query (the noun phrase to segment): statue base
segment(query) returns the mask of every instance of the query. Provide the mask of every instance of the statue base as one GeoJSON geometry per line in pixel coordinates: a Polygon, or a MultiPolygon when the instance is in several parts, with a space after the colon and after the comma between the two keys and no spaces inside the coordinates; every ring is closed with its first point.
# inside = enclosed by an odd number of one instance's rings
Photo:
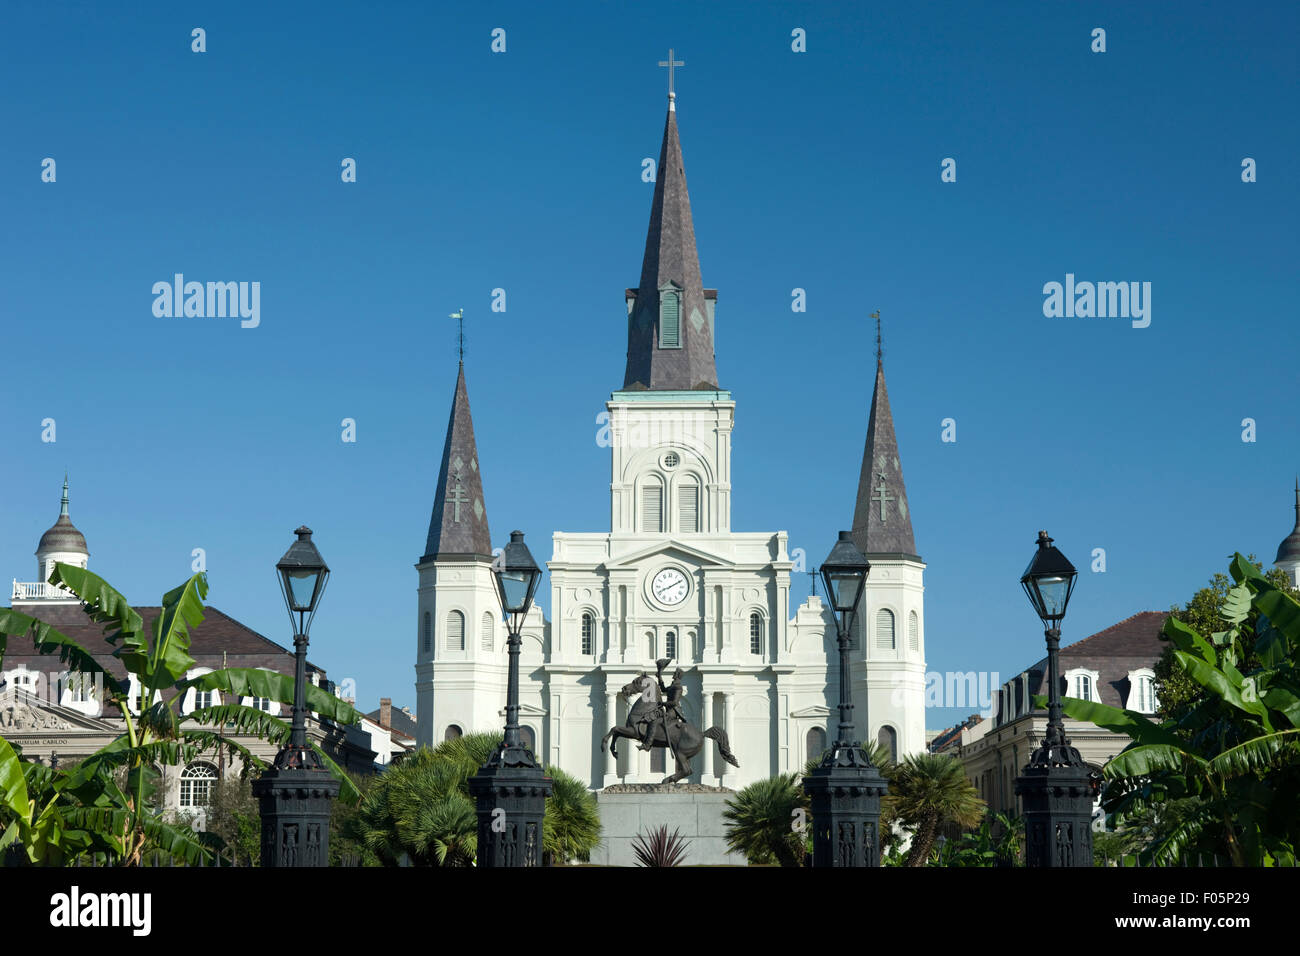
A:
{"type": "Polygon", "coordinates": [[[676,829],[688,843],[682,866],[746,865],[745,855],[727,851],[723,813],[734,790],[698,784],[680,783],[671,785],[643,784],[617,784],[595,792],[602,828],[602,844],[591,853],[591,863],[614,866],[637,866],[633,845],[639,835],[647,837],[660,826],[667,826],[669,833],[676,829]]]}

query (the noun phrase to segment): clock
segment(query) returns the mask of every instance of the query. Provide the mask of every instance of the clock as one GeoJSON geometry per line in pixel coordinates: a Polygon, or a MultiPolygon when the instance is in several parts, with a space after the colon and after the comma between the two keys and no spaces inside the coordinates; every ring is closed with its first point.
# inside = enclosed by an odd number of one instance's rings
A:
{"type": "Polygon", "coordinates": [[[689,583],[687,578],[680,569],[670,567],[660,570],[653,578],[651,584],[651,592],[656,599],[666,606],[676,606],[685,600],[689,592],[689,583]]]}

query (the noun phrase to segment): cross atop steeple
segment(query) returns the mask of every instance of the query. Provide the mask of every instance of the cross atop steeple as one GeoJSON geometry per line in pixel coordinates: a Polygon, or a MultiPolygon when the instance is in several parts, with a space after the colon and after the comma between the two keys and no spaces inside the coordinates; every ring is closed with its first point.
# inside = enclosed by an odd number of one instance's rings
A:
{"type": "Polygon", "coordinates": [[[465,339],[464,334],[463,317],[464,310],[463,307],[456,312],[448,316],[458,320],[458,350],[460,363],[463,365],[465,339]]]}
{"type": "Polygon", "coordinates": [[[675,111],[674,68],[678,66],[685,66],[684,61],[678,61],[674,59],[674,50],[670,48],[667,61],[659,61],[658,66],[668,68],[669,88],[669,110],[675,111]]]}
{"type": "Polygon", "coordinates": [[[882,361],[883,353],[881,337],[881,320],[880,311],[878,309],[871,314],[871,318],[874,318],[876,322],[876,355],[878,368],[882,367],[882,361]]]}

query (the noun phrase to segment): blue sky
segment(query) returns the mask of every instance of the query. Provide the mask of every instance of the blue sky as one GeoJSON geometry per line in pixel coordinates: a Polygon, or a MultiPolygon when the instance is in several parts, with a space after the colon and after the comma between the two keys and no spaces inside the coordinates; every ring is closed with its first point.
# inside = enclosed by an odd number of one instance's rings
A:
{"type": "MultiPolygon", "coordinates": [[[[886,368],[918,548],[927,562],[927,655],[930,669],[1016,672],[1042,655],[1041,630],[1016,583],[1042,526],[1083,572],[1064,629],[1068,643],[1135,613],[1184,601],[1238,549],[1268,560],[1293,523],[1291,486],[1300,464],[1295,332],[1297,7],[1218,4],[655,4],[486,5],[470,14],[453,5],[144,5],[129,19],[105,5],[30,2],[6,6],[0,38],[0,323],[6,359],[0,394],[6,429],[0,484],[0,575],[32,580],[36,538],[53,522],[64,468],[72,474],[72,516],[89,540],[92,568],[143,605],[189,575],[192,548],[205,548],[214,605],[284,644],[289,636],[272,566],[306,522],[335,573],[312,634],[312,656],[337,680],[352,676],[366,709],[383,696],[414,706],[415,588],[456,369],[454,308],[467,309],[467,371],[494,542],[521,527],[541,560],[554,530],[607,530],[609,450],[596,445],[596,415],[623,378],[626,288],[638,280],[652,188],[639,174],[663,133],[666,50],[676,48],[679,119],[704,281],[718,290],[718,375],[738,403],[733,462],[733,528],[784,531],[817,562],[851,519],[873,376],[871,310],[884,314],[886,368]],[[261,323],[153,316],[151,286],[180,272],[192,279],[261,282],[261,323]],[[1042,286],[1072,273],[1080,280],[1151,282],[1151,326],[1110,318],[1045,318],[1042,286]],[[357,159],[357,183],[340,182],[342,158],[357,159]],[[489,312],[492,288],[506,289],[507,312],[489,312]],[[190,52],[192,28],[206,29],[207,53],[190,52]],[[356,444],[340,441],[342,418],[357,420],[356,444]],[[1105,548],[1107,572],[1089,572],[1092,549],[1105,548]],[[791,289],[806,289],[807,312],[791,312],[791,289]],[[1256,160],[1258,182],[1241,182],[1242,158],[1256,160]],[[957,182],[939,181],[945,157],[957,160],[957,182]],[[1090,52],[1094,27],[1106,29],[1106,53],[1090,52]],[[941,442],[942,419],[956,419],[957,442],[941,442]],[[56,159],[57,182],[41,182],[43,158],[56,159]],[[793,29],[806,30],[807,53],[791,52],[793,29]],[[1257,441],[1242,442],[1242,418],[1255,419],[1257,441]],[[506,30],[506,52],[489,50],[496,27],[506,30]],[[55,418],[57,442],[42,442],[44,418],[55,418]]],[[[970,707],[929,711],[928,727],[949,725],[970,707]]]]}

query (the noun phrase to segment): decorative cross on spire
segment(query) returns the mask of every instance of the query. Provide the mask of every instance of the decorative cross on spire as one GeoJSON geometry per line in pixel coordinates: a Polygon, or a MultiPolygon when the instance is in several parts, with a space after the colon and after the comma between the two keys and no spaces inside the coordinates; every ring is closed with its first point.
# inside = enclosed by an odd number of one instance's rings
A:
{"type": "Polygon", "coordinates": [[[678,66],[685,66],[684,61],[678,61],[674,59],[674,51],[671,47],[670,49],[667,61],[659,61],[658,66],[668,68],[670,110],[675,110],[674,68],[678,66]]]}
{"type": "Polygon", "coordinates": [[[882,359],[883,351],[881,341],[881,331],[880,310],[875,310],[870,316],[876,320],[876,353],[878,368],[882,363],[882,359]]]}
{"type": "Polygon", "coordinates": [[[458,342],[459,360],[463,365],[464,347],[463,316],[463,307],[455,313],[452,313],[448,316],[458,320],[458,342]]]}

